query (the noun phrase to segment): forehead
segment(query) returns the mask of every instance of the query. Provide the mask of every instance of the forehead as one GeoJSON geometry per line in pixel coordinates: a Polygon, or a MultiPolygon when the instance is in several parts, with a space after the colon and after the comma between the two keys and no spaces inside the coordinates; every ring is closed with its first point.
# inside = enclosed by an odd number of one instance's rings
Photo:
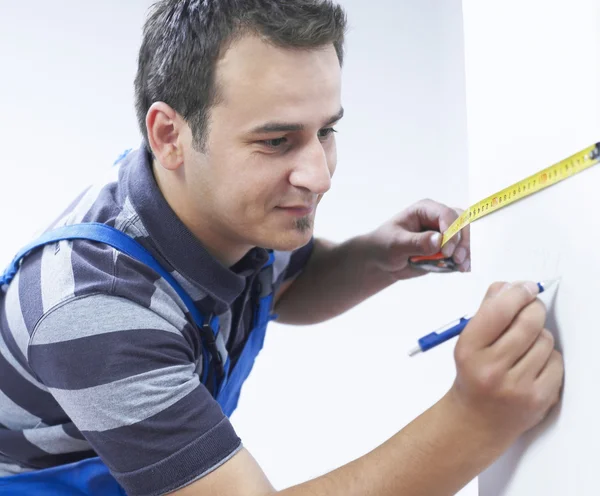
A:
{"type": "Polygon", "coordinates": [[[341,71],[337,54],[333,45],[308,49],[295,49],[281,48],[268,43],[255,36],[245,36],[231,45],[217,64],[215,76],[222,97],[221,101],[214,110],[219,114],[233,116],[244,126],[270,119],[301,120],[306,124],[336,114],[341,106],[341,71]]]}

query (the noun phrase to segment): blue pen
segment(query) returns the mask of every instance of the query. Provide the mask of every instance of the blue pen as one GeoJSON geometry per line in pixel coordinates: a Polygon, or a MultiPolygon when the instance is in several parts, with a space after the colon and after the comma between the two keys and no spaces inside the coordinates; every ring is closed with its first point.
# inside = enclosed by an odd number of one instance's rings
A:
{"type": "MultiPolygon", "coordinates": [[[[473,315],[466,315],[457,320],[450,323],[423,337],[418,340],[418,346],[413,349],[409,352],[409,356],[413,356],[415,355],[433,348],[446,341],[453,338],[461,333],[471,319],[473,315]]],[[[556,280],[537,282],[539,290],[538,294],[543,293],[546,288],[553,284],[556,280]]]]}

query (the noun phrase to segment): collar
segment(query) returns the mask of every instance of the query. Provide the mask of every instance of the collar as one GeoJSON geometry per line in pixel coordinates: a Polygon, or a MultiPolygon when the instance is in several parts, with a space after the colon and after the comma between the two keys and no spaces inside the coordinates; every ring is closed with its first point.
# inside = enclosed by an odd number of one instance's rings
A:
{"type": "Polygon", "coordinates": [[[157,184],[152,171],[151,155],[143,143],[140,148],[129,153],[122,164],[125,187],[132,203],[151,239],[165,259],[182,275],[217,300],[223,301],[229,307],[246,287],[246,278],[257,273],[268,259],[268,251],[262,248],[254,248],[232,267],[228,268],[210,254],[202,244],[182,222],[168,204],[157,184]]]}

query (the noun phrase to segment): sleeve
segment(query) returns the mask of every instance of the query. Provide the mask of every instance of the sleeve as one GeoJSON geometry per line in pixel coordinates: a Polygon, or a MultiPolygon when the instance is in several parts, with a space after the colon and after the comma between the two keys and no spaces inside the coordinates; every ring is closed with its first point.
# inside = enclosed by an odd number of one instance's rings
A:
{"type": "Polygon", "coordinates": [[[32,333],[28,354],[30,366],[129,495],[153,495],[164,494],[184,486],[217,468],[241,449],[241,442],[230,423],[210,393],[200,382],[195,361],[192,327],[181,329],[150,309],[124,298],[102,294],[74,298],[56,307],[42,318],[32,333]]]}

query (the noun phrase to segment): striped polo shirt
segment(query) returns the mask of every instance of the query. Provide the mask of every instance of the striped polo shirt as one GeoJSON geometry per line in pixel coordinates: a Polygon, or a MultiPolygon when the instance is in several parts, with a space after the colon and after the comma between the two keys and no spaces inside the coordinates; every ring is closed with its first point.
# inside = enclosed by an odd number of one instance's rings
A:
{"type": "MultiPolygon", "coordinates": [[[[215,469],[240,449],[241,441],[213,396],[211,376],[204,387],[199,379],[203,371],[201,337],[186,308],[170,285],[150,268],[107,245],[84,240],[48,244],[26,258],[12,282],[0,292],[0,476],[56,466],[99,455],[129,495],[163,494],[181,487],[215,469]]],[[[109,171],[106,177],[86,190],[48,228],[83,222],[99,222],[118,229],[139,241],[186,290],[202,314],[220,316],[220,340],[234,367],[250,331],[253,306],[250,295],[256,287],[258,272],[268,258],[266,249],[254,248],[232,267],[226,267],[209,254],[169,207],[154,179],[149,151],[144,146],[130,153],[109,171]]],[[[284,280],[297,276],[305,264],[313,246],[312,241],[295,252],[275,252],[273,278],[275,291],[284,280]]]]}

